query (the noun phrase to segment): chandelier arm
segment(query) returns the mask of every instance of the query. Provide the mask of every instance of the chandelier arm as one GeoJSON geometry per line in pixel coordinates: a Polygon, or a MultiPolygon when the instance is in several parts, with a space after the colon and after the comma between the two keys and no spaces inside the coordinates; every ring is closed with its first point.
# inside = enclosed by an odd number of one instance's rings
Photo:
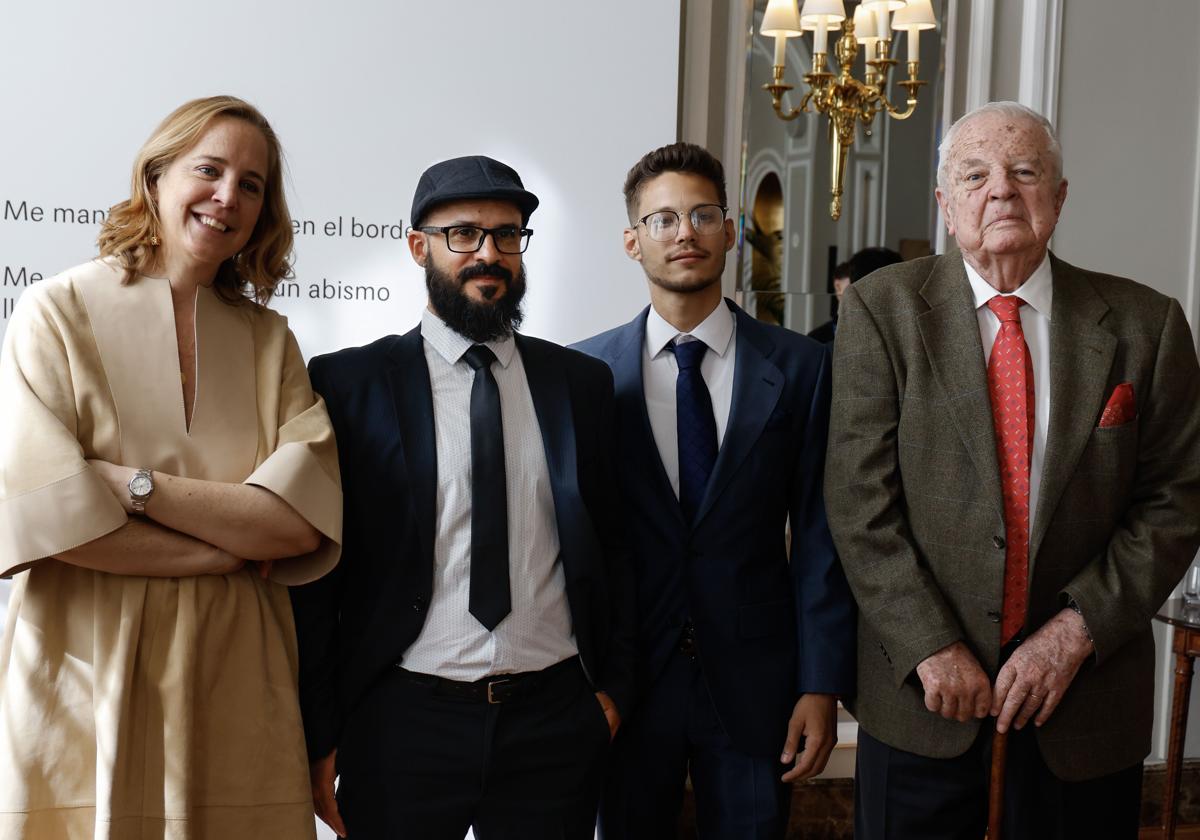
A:
{"type": "Polygon", "coordinates": [[[782,62],[772,67],[772,83],[762,87],[771,94],[774,112],[783,121],[795,120],[801,113],[819,113],[827,118],[831,153],[831,192],[830,217],[835,220],[841,217],[844,179],[849,152],[854,143],[858,123],[862,122],[865,135],[870,135],[875,117],[884,111],[891,118],[903,120],[915,113],[920,87],[927,83],[918,79],[919,61],[907,61],[908,79],[897,79],[896,85],[908,91],[903,108],[892,104],[887,95],[890,71],[899,62],[891,57],[891,37],[881,40],[875,46],[875,57],[866,56],[865,82],[854,77],[853,69],[859,49],[853,19],[847,18],[841,24],[842,33],[834,48],[836,73],[828,72],[827,54],[821,49],[813,52],[812,70],[802,76],[808,88],[797,106],[789,110],[784,107],[783,96],[794,88],[784,82],[784,67],[782,62]]]}
{"type": "Polygon", "coordinates": [[[918,100],[914,97],[909,97],[906,102],[907,107],[902,111],[888,103],[886,109],[890,117],[899,120],[906,120],[914,113],[918,100]]]}
{"type": "Polygon", "coordinates": [[[771,94],[774,111],[779,118],[785,121],[790,121],[796,119],[804,109],[805,104],[811,93],[806,93],[799,106],[785,111],[783,104],[783,97],[788,91],[792,90],[794,86],[783,84],[775,83],[773,84],[764,84],[762,88],[771,94]]]}
{"type": "Polygon", "coordinates": [[[785,112],[783,109],[781,100],[776,100],[774,104],[774,109],[777,116],[784,121],[791,121],[799,117],[804,111],[804,105],[809,95],[806,95],[802,101],[801,105],[793,108],[785,112]]]}

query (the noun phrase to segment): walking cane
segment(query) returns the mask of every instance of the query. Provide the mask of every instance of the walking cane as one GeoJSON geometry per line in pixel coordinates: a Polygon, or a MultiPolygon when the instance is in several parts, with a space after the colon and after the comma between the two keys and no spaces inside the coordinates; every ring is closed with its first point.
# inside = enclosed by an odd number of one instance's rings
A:
{"type": "Polygon", "coordinates": [[[1007,734],[996,731],[993,736],[988,805],[988,819],[987,840],[1002,840],[1002,821],[1004,806],[1004,796],[1007,748],[1007,734]]]}

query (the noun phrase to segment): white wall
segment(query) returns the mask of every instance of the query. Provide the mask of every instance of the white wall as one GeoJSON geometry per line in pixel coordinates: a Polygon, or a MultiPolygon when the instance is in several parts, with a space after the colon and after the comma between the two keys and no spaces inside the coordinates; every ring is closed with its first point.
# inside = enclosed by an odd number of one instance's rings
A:
{"type": "Polygon", "coordinates": [[[126,197],[132,157],[158,121],[185,99],[230,92],[258,104],[280,134],[290,163],[289,200],[293,217],[315,221],[319,233],[296,238],[296,278],[303,297],[278,299],[275,306],[289,316],[306,357],[411,328],[424,304],[423,274],[410,261],[403,240],[350,237],[351,219],[404,226],[420,171],[435,160],[480,152],[510,162],[543,202],[530,223],[536,232],[527,256],[529,287],[525,332],[563,342],[580,339],[630,318],[647,300],[643,274],[621,251],[623,175],[643,152],[676,139],[680,16],[679,0],[610,0],[600,5],[571,0],[465,1],[452,4],[353,0],[344,3],[214,0],[199,5],[143,0],[58,0],[44,3],[5,3],[0,32],[0,265],[9,267],[8,282],[0,283],[0,334],[22,287],[11,284],[22,270],[47,276],[92,257],[98,225],[54,222],[53,208],[103,209],[126,197]],[[314,301],[307,299],[310,283],[369,285],[384,302],[314,301]],[[4,217],[5,204],[43,207],[46,220],[4,217]],[[342,217],[343,236],[324,237],[323,224],[342,217]]]}
{"type": "MultiPolygon", "coordinates": [[[[1170,0],[1146,0],[1138,5],[1138,25],[1131,27],[1121,24],[1123,5],[1115,0],[1064,0],[1062,51],[1058,122],[1069,183],[1068,199],[1052,247],[1064,259],[1087,267],[1133,278],[1181,301],[1195,334],[1200,325],[1197,315],[1197,184],[1200,180],[1196,142],[1200,105],[1200,61],[1194,47],[1200,35],[1200,4],[1170,0]]],[[[1158,657],[1156,723],[1151,760],[1165,760],[1174,664],[1168,631],[1157,625],[1158,657]]],[[[1194,683],[1185,756],[1200,757],[1200,694],[1194,683]]]]}

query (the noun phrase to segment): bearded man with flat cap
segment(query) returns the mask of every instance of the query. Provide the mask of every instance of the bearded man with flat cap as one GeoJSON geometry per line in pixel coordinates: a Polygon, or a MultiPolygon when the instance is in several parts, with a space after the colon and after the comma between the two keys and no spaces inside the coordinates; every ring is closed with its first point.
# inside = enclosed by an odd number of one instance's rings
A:
{"type": "Polygon", "coordinates": [[[959,251],[887,267],[845,291],[835,348],[833,405],[826,490],[830,526],[860,608],[856,715],[860,723],[856,785],[856,838],[979,838],[984,834],[992,735],[1008,733],[1003,836],[1024,838],[1137,838],[1143,758],[1149,753],[1153,712],[1154,642],[1150,621],[1200,546],[1200,375],[1189,328],[1178,302],[1133,281],[1071,266],[1046,250],[1067,194],[1059,143],[1045,118],[1017,103],[990,103],[958,120],[942,142],[936,196],[959,251]]]}
{"type": "Polygon", "coordinates": [[[533,232],[526,227],[538,200],[506,164],[479,155],[440,162],[423,173],[414,197],[408,243],[413,260],[425,269],[429,305],[411,332],[313,359],[309,371],[333,416],[346,495],[345,552],[336,573],[293,592],[301,659],[300,690],[317,815],[344,837],[395,840],[461,840],[470,827],[482,838],[592,838],[606,752],[632,692],[632,589],[618,535],[610,442],[614,386],[607,366],[582,354],[518,334],[525,280],[522,256],[533,232]]]}

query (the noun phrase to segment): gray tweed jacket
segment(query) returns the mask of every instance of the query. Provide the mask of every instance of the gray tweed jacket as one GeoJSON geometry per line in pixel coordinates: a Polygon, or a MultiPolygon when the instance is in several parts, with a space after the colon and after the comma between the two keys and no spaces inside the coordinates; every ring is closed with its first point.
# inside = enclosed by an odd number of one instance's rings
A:
{"type": "MultiPolygon", "coordinates": [[[[915,668],[924,658],[957,639],[965,642],[994,680],[998,665],[1004,563],[1002,499],[983,351],[972,299],[961,256],[956,253],[893,265],[850,287],[843,299],[834,358],[832,415],[825,488],[830,526],[859,607],[858,694],[852,709],[867,732],[895,747],[931,757],[951,757],[966,751],[980,724],[951,722],[926,710],[915,668]]],[[[1037,736],[1048,767],[1062,779],[1082,781],[1140,762],[1149,751],[1154,700],[1152,618],[1200,546],[1200,365],[1179,303],[1131,280],[1080,270],[1052,256],[1053,294],[1050,334],[1050,415],[1040,496],[1031,534],[1029,603],[1024,632],[1032,633],[1074,597],[1095,640],[1096,654],[1079,672],[1058,709],[1037,736]],[[1115,386],[1132,382],[1138,416],[1119,427],[1099,428],[1099,418],[1115,386]]]]}

